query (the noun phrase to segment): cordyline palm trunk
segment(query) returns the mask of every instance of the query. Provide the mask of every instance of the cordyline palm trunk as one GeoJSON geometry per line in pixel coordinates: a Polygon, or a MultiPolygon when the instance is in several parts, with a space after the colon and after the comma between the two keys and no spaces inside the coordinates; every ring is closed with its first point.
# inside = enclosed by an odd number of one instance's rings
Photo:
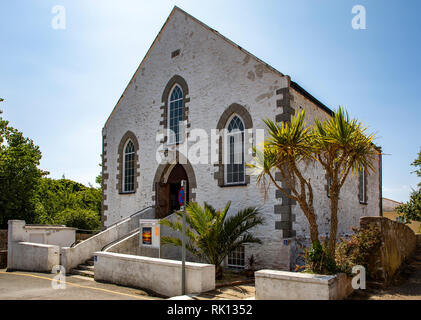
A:
{"type": "MultiPolygon", "coordinates": [[[[270,120],[263,120],[268,128],[270,137],[265,141],[263,152],[254,147],[255,157],[255,164],[248,164],[248,167],[252,168],[259,184],[266,186],[266,181],[265,177],[269,177],[270,181],[282,194],[298,203],[304,214],[309,224],[310,234],[310,239],[312,243],[319,241],[319,237],[317,221],[313,203],[313,191],[310,180],[305,178],[299,168],[299,164],[314,160],[312,156],[312,146],[309,140],[309,130],[304,123],[305,112],[301,111],[291,118],[290,123],[285,122],[280,125],[270,120]],[[280,172],[281,180],[285,186],[281,186],[278,181],[275,180],[273,175],[276,170],[280,172]]],[[[268,192],[265,186],[265,195],[268,192]]]]}
{"type": "Polygon", "coordinates": [[[374,171],[373,163],[375,158],[380,154],[373,144],[374,134],[366,134],[367,128],[355,119],[350,119],[347,112],[343,109],[340,106],[332,118],[321,122],[316,119],[313,133],[314,135],[315,150],[316,158],[324,168],[331,182],[329,191],[331,215],[329,240],[328,245],[329,254],[332,258],[335,254],[338,226],[338,213],[340,192],[350,172],[357,172],[362,169],[374,171]]]}
{"type": "MultiPolygon", "coordinates": [[[[309,195],[310,201],[307,200],[307,195],[305,191],[301,194],[297,193],[292,186],[288,187],[291,192],[297,194],[297,196],[292,195],[287,190],[283,188],[276,182],[271,173],[268,173],[269,176],[272,182],[278,190],[279,190],[286,196],[290,199],[297,201],[305,216],[309,224],[310,236],[310,240],[312,243],[319,240],[319,235],[317,221],[312,199],[313,197],[311,186],[310,187],[309,195]]],[[[305,190],[304,186],[301,190],[305,190]]],[[[306,185],[306,182],[303,183],[306,185]]]]}
{"type": "MultiPolygon", "coordinates": [[[[329,254],[333,257],[336,247],[337,232],[338,226],[338,214],[339,194],[339,190],[334,190],[332,188],[332,192],[330,192],[330,203],[331,209],[330,230],[330,234],[328,244],[329,254]]],[[[336,186],[334,187],[337,189],[336,186]]]]}
{"type": "Polygon", "coordinates": [[[328,248],[330,256],[333,257],[335,253],[336,247],[337,234],[338,226],[338,217],[339,201],[340,191],[348,176],[350,171],[351,167],[347,167],[341,177],[339,173],[340,168],[335,168],[333,171],[333,177],[331,176],[332,185],[331,183],[329,194],[330,198],[330,207],[331,211],[330,224],[330,231],[328,244],[328,248]]]}

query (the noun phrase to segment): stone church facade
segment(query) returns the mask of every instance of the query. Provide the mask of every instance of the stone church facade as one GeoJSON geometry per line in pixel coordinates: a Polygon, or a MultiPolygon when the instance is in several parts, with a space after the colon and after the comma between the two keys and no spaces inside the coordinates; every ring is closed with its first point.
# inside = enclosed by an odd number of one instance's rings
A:
{"type": "MultiPolygon", "coordinates": [[[[135,73],[103,128],[103,211],[102,222],[105,227],[146,207],[154,206],[156,219],[164,218],[177,208],[176,197],[182,178],[188,181],[187,200],[201,203],[208,202],[216,208],[223,208],[228,201],[232,201],[230,213],[251,206],[259,206],[265,222],[253,231],[263,241],[262,245],[245,246],[244,250],[231,257],[230,264],[239,267],[247,263],[247,257],[253,254],[259,267],[288,269],[294,265],[297,245],[308,237],[308,224],[299,206],[284,196],[272,186],[264,199],[262,191],[256,184],[256,178],[244,168],[244,163],[253,161],[250,146],[256,146],[258,131],[265,128],[263,119],[269,118],[278,121],[288,121],[295,112],[305,109],[308,124],[313,124],[315,118],[327,119],[333,112],[287,76],[274,69],[220,34],[180,9],[175,7],[135,73]],[[203,131],[209,136],[209,154],[216,153],[216,162],[193,163],[183,148],[195,144],[197,128],[203,131]],[[221,160],[232,158],[239,160],[228,164],[221,160]],[[216,146],[216,150],[211,149],[212,141],[216,146]],[[223,134],[213,136],[214,132],[223,134]]],[[[358,226],[360,216],[377,216],[381,214],[381,159],[379,158],[374,171],[361,177],[348,178],[341,192],[339,220],[339,234],[349,234],[351,226],[358,226]]],[[[314,204],[322,236],[328,232],[329,206],[326,177],[318,164],[312,164],[306,170],[311,176],[315,199],[314,204]]]]}

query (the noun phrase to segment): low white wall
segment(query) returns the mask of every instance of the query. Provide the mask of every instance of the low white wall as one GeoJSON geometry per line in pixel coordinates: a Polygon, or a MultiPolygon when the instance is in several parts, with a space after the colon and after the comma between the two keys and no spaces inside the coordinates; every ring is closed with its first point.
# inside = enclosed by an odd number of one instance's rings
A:
{"type": "Polygon", "coordinates": [[[12,250],[8,250],[9,255],[8,260],[8,270],[36,271],[43,272],[50,272],[54,266],[60,264],[60,246],[23,242],[12,243],[12,250]]]}
{"type": "Polygon", "coordinates": [[[36,225],[26,225],[25,221],[21,220],[8,220],[8,250],[7,267],[11,270],[39,271],[46,272],[50,272],[54,265],[60,265],[60,246],[65,245],[71,245],[75,240],[75,229],[62,226],[36,225]]]}
{"type": "Polygon", "coordinates": [[[140,255],[139,237],[140,237],[139,233],[139,229],[133,233],[116,242],[111,244],[104,249],[103,252],[119,253],[124,254],[136,255],[140,255]]]}
{"type": "MultiPolygon", "coordinates": [[[[101,252],[95,252],[95,280],[147,289],[168,297],[182,295],[181,280],[181,261],[154,258],[113,253],[101,252]]],[[[186,262],[186,293],[199,293],[209,291],[215,289],[215,265],[186,262]]]]}
{"type": "Polygon", "coordinates": [[[26,242],[64,246],[70,246],[75,242],[76,238],[76,230],[77,229],[60,225],[27,225],[24,220],[8,220],[8,242],[26,242]]]}
{"type": "Polygon", "coordinates": [[[336,300],[343,299],[352,293],[351,280],[345,274],[329,275],[319,275],[313,274],[292,272],[273,270],[260,270],[255,273],[255,278],[256,300],[336,300]]]}
{"type": "Polygon", "coordinates": [[[139,218],[149,218],[154,215],[154,208],[149,208],[140,212],[132,217],[127,218],[116,224],[107,228],[107,229],[85,240],[73,247],[66,247],[61,249],[61,263],[64,267],[66,271],[69,271],[92,257],[95,251],[100,251],[107,245],[117,240],[122,238],[134,230],[139,227],[139,218]]]}

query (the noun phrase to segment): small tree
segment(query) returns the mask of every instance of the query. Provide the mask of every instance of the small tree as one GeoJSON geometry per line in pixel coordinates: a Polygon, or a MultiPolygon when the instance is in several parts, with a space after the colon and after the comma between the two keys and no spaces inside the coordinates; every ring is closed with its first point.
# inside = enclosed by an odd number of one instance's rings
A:
{"type": "Polygon", "coordinates": [[[346,111],[339,107],[332,117],[322,122],[316,119],[314,129],[307,128],[305,121],[305,112],[301,111],[291,118],[290,123],[286,122],[279,124],[269,120],[264,120],[270,134],[264,143],[264,150],[260,151],[255,148],[256,155],[254,164],[248,165],[254,169],[258,183],[266,187],[266,177],[269,177],[269,183],[273,183],[285,196],[296,201],[304,213],[310,226],[310,239],[312,243],[319,242],[316,215],[313,205],[313,193],[310,178],[306,176],[304,170],[307,164],[316,160],[321,163],[330,180],[331,223],[328,247],[329,254],[332,258],[335,252],[338,223],[338,210],[340,190],[349,175],[359,171],[363,168],[368,171],[374,170],[373,163],[379,152],[373,144],[374,135],[366,133],[367,129],[355,119],[350,119],[346,111]],[[275,171],[279,171],[282,185],[274,178],[275,171]]]}
{"type": "Polygon", "coordinates": [[[4,120],[0,116],[0,228],[7,228],[7,221],[11,219],[21,219],[29,223],[35,222],[35,196],[41,177],[47,173],[38,168],[41,157],[41,152],[31,139],[24,137],[22,133],[10,126],[8,121],[4,120]]]}
{"type": "Polygon", "coordinates": [[[409,223],[412,221],[420,221],[421,223],[421,189],[412,192],[409,201],[397,207],[396,210],[399,214],[401,216],[405,219],[405,222],[409,223]]]}
{"type": "Polygon", "coordinates": [[[99,216],[95,211],[87,209],[71,209],[67,208],[56,215],[53,222],[55,224],[62,224],[71,227],[87,230],[99,230],[101,227],[101,220],[99,216]]]}
{"type": "Polygon", "coordinates": [[[366,134],[367,128],[355,119],[350,119],[348,114],[343,108],[339,107],[330,119],[323,121],[315,120],[312,143],[315,148],[315,157],[322,165],[331,183],[329,189],[331,216],[328,251],[333,256],[335,252],[337,236],[338,222],[338,213],[339,197],[341,189],[350,173],[353,174],[363,169],[367,171],[374,171],[373,163],[380,153],[373,144],[374,134],[366,134]]]}
{"type": "MultiPolygon", "coordinates": [[[[421,177],[421,150],[418,154],[418,156],[411,165],[417,168],[414,172],[416,173],[418,177],[421,177]]],[[[418,185],[419,188],[421,188],[421,181],[418,185]]]]}
{"type": "MultiPolygon", "coordinates": [[[[397,207],[396,210],[405,220],[406,222],[415,221],[421,221],[421,181],[418,185],[420,189],[415,190],[411,193],[409,201],[397,207]]],[[[417,168],[414,172],[421,178],[421,150],[418,154],[418,156],[411,165],[417,168]]]]}
{"type": "Polygon", "coordinates": [[[269,137],[265,140],[263,151],[253,148],[256,155],[254,163],[248,165],[252,170],[252,174],[257,175],[257,182],[265,189],[265,196],[268,188],[271,183],[287,197],[297,202],[302,210],[309,224],[310,234],[310,239],[312,243],[319,241],[318,227],[313,202],[313,191],[310,179],[305,177],[302,169],[305,165],[314,160],[313,154],[314,150],[310,133],[310,129],[306,127],[304,110],[292,117],[290,123],[286,122],[279,124],[268,119],[264,121],[268,129],[269,137]],[[280,174],[283,184],[280,184],[274,177],[277,170],[280,174]]]}
{"type": "MultiPolygon", "coordinates": [[[[186,207],[186,249],[200,259],[210,264],[214,264],[216,268],[216,279],[222,278],[222,271],[221,264],[227,255],[244,244],[251,243],[261,243],[261,240],[253,236],[249,231],[256,226],[263,223],[263,218],[259,216],[258,209],[251,207],[238,211],[234,216],[226,217],[231,203],[229,202],[222,211],[216,210],[205,202],[203,207],[196,203],[191,201],[186,207]]],[[[182,217],[182,212],[177,212],[178,220],[174,222],[166,219],[161,220],[161,224],[165,225],[181,233],[182,229],[182,225],[180,221],[182,217]]],[[[176,237],[162,237],[162,243],[178,246],[182,245],[181,239],[176,237]]]]}

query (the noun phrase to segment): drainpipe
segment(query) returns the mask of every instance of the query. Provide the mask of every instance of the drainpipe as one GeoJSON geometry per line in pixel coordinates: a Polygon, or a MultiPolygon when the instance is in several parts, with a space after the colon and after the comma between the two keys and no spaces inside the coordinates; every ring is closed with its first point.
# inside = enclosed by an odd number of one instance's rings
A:
{"type": "Polygon", "coordinates": [[[380,204],[379,202],[380,210],[380,216],[383,216],[383,212],[382,197],[382,158],[381,149],[380,147],[379,162],[379,188],[380,204]]]}

